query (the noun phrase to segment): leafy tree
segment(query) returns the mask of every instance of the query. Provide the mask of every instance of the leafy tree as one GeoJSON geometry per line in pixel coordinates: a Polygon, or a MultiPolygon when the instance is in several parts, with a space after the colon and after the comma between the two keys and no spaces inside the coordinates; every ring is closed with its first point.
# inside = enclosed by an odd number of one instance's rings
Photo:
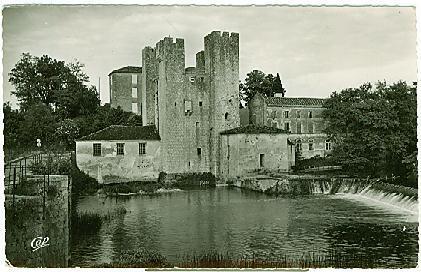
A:
{"type": "Polygon", "coordinates": [[[58,125],[55,134],[62,144],[64,144],[68,147],[73,147],[74,143],[74,140],[78,138],[79,134],[79,127],[77,123],[74,120],[70,119],[66,119],[57,124],[58,125]]]}
{"type": "Polygon", "coordinates": [[[35,147],[37,139],[41,139],[43,145],[48,145],[54,142],[55,140],[54,134],[56,125],[56,119],[51,110],[48,106],[40,102],[28,107],[24,114],[23,120],[20,124],[18,131],[20,143],[30,146],[35,147]]]}
{"type": "Polygon", "coordinates": [[[248,73],[244,84],[240,82],[239,87],[239,96],[240,100],[246,101],[248,103],[253,96],[257,93],[261,93],[263,95],[267,97],[273,97],[277,93],[281,93],[283,97],[286,91],[282,86],[282,84],[278,73],[276,78],[271,74],[266,75],[262,71],[256,70],[251,71],[253,72],[248,73]]]}
{"type": "Polygon", "coordinates": [[[71,118],[81,115],[91,114],[95,112],[100,103],[98,94],[95,88],[86,86],[86,82],[88,82],[88,77],[82,70],[84,65],[77,61],[76,62],[67,64],[63,61],[58,61],[46,55],[39,57],[32,56],[28,53],[24,53],[21,58],[9,74],[9,80],[16,89],[12,93],[17,97],[20,103],[22,110],[26,110],[30,106],[38,103],[42,103],[50,107],[56,111],[60,119],[71,118]]]}
{"type": "Polygon", "coordinates": [[[20,125],[23,120],[23,114],[17,110],[13,110],[9,102],[3,104],[4,124],[4,132],[3,130],[4,138],[4,143],[5,147],[9,147],[18,146],[19,144],[19,129],[20,125]]]}
{"type": "Polygon", "coordinates": [[[352,88],[332,93],[331,97],[325,102],[323,116],[327,121],[326,131],[334,142],[333,156],[336,160],[341,162],[345,169],[362,174],[380,176],[389,175],[407,177],[414,165],[413,154],[417,152],[416,145],[417,141],[416,134],[416,91],[414,87],[408,86],[404,81],[389,85],[384,82],[379,82],[374,89],[371,84],[365,84],[358,88],[352,88]]]}

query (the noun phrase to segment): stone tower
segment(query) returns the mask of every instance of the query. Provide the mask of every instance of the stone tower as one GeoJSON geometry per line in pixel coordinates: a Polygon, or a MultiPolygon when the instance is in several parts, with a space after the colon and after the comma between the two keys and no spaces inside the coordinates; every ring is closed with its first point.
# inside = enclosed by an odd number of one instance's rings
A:
{"type": "Polygon", "coordinates": [[[155,124],[157,117],[155,113],[156,111],[156,96],[158,84],[157,64],[156,55],[155,49],[149,47],[145,47],[142,51],[142,66],[143,68],[141,84],[141,93],[142,105],[146,105],[142,109],[142,124],[147,125],[155,124]]]}
{"type": "Polygon", "coordinates": [[[219,176],[220,156],[220,132],[240,126],[238,97],[239,87],[239,34],[226,32],[214,31],[205,37],[204,42],[204,49],[206,82],[209,89],[209,104],[210,111],[209,118],[210,134],[209,145],[210,167],[210,172],[216,176],[219,176]]]}
{"type": "Polygon", "coordinates": [[[161,155],[163,162],[165,172],[184,172],[188,171],[187,166],[188,157],[185,149],[186,121],[184,110],[184,79],[185,63],[184,40],[177,38],[174,43],[173,38],[167,37],[156,44],[156,54],[158,73],[157,114],[158,116],[156,125],[159,131],[161,138],[161,155]]]}

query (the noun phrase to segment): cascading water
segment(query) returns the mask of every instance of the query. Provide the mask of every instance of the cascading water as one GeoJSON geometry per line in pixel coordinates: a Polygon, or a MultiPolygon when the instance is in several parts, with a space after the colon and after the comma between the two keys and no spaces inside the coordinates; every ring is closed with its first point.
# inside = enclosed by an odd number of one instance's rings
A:
{"type": "Polygon", "coordinates": [[[373,181],[371,182],[358,181],[353,179],[335,179],[329,180],[313,180],[309,182],[309,189],[312,194],[330,194],[351,200],[360,202],[386,210],[390,212],[394,212],[402,214],[416,221],[418,220],[418,198],[416,189],[410,188],[373,181]]]}

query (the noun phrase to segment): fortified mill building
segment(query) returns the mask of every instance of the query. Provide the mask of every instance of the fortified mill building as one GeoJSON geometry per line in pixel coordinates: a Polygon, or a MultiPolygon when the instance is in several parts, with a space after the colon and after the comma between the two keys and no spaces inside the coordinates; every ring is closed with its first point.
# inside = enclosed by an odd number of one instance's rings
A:
{"type": "Polygon", "coordinates": [[[126,67],[110,72],[109,77],[111,106],[141,114],[143,127],[112,126],[82,138],[76,141],[76,157],[79,168],[101,182],[107,183],[151,179],[157,178],[160,172],[171,173],[200,173],[209,172],[221,179],[232,178],[256,169],[265,168],[289,171],[295,160],[295,142],[290,140],[290,131],[261,122],[240,128],[238,92],[239,88],[239,33],[214,31],[204,38],[204,50],[196,53],[196,67],[185,67],[185,51],[183,39],[166,37],[153,47],[145,47],[142,51],[142,67],[126,67]]]}

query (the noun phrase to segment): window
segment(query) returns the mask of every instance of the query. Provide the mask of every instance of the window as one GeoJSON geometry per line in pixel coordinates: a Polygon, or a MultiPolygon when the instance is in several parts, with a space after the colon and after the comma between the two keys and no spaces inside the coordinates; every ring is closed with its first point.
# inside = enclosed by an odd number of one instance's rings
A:
{"type": "Polygon", "coordinates": [[[272,121],[272,127],[274,128],[278,128],[278,122],[276,121],[272,121]]]}
{"type": "Polygon", "coordinates": [[[308,133],[312,134],[313,132],[314,134],[314,127],[312,123],[309,123],[308,126],[308,133]]]}
{"type": "Polygon", "coordinates": [[[259,157],[259,165],[260,167],[264,167],[264,154],[260,154],[259,157]]]}
{"type": "Polygon", "coordinates": [[[290,123],[284,123],[284,129],[287,131],[291,130],[290,129],[290,123]]]}
{"type": "Polygon", "coordinates": [[[190,76],[189,79],[190,82],[193,83],[195,82],[195,77],[194,76],[190,76]]]}
{"type": "Polygon", "coordinates": [[[284,118],[289,118],[289,111],[284,111],[283,113],[284,117],[283,115],[284,118]]]}
{"type": "Polygon", "coordinates": [[[313,151],[314,149],[314,144],[313,140],[309,140],[309,151],[313,151]]]}
{"type": "Polygon", "coordinates": [[[310,110],[308,113],[308,118],[312,118],[313,116],[312,117],[312,112],[310,110]]]}
{"type": "Polygon", "coordinates": [[[199,101],[199,107],[203,106],[202,105],[202,101],[199,101]]]}
{"type": "Polygon", "coordinates": [[[197,154],[200,158],[202,152],[201,148],[197,148],[197,154]]]}
{"type": "Polygon", "coordinates": [[[145,155],[146,153],[146,143],[139,143],[139,155],[145,155]]]}
{"type": "Polygon", "coordinates": [[[301,140],[297,140],[296,145],[296,152],[298,153],[302,151],[302,145],[301,140]]]}
{"type": "Polygon", "coordinates": [[[132,98],[137,98],[137,90],[139,90],[135,87],[133,87],[132,90],[132,98]]]}
{"type": "Polygon", "coordinates": [[[101,144],[99,143],[94,143],[93,146],[93,156],[101,156],[101,144]]]}
{"type": "Polygon", "coordinates": [[[124,143],[117,143],[117,155],[124,155],[124,143]]]}
{"type": "Polygon", "coordinates": [[[136,74],[132,74],[132,84],[137,84],[137,79],[138,81],[137,76],[136,74]]]}
{"type": "Polygon", "coordinates": [[[297,116],[297,118],[301,118],[301,114],[300,110],[297,110],[296,114],[297,116]]]}
{"type": "Polygon", "coordinates": [[[186,116],[187,114],[191,114],[192,112],[192,101],[188,100],[186,100],[184,102],[185,108],[185,112],[186,116]]]}
{"type": "Polygon", "coordinates": [[[325,143],[325,150],[331,150],[331,142],[328,140],[326,140],[325,143]]]}
{"type": "Polygon", "coordinates": [[[132,105],[132,112],[134,113],[138,113],[138,106],[136,102],[133,102],[132,105]]]}
{"type": "Polygon", "coordinates": [[[225,116],[225,120],[228,120],[229,115],[226,111],[225,116]]]}
{"type": "Polygon", "coordinates": [[[303,133],[301,131],[301,123],[299,122],[298,121],[297,125],[296,129],[297,127],[297,133],[299,134],[303,133]]]}

